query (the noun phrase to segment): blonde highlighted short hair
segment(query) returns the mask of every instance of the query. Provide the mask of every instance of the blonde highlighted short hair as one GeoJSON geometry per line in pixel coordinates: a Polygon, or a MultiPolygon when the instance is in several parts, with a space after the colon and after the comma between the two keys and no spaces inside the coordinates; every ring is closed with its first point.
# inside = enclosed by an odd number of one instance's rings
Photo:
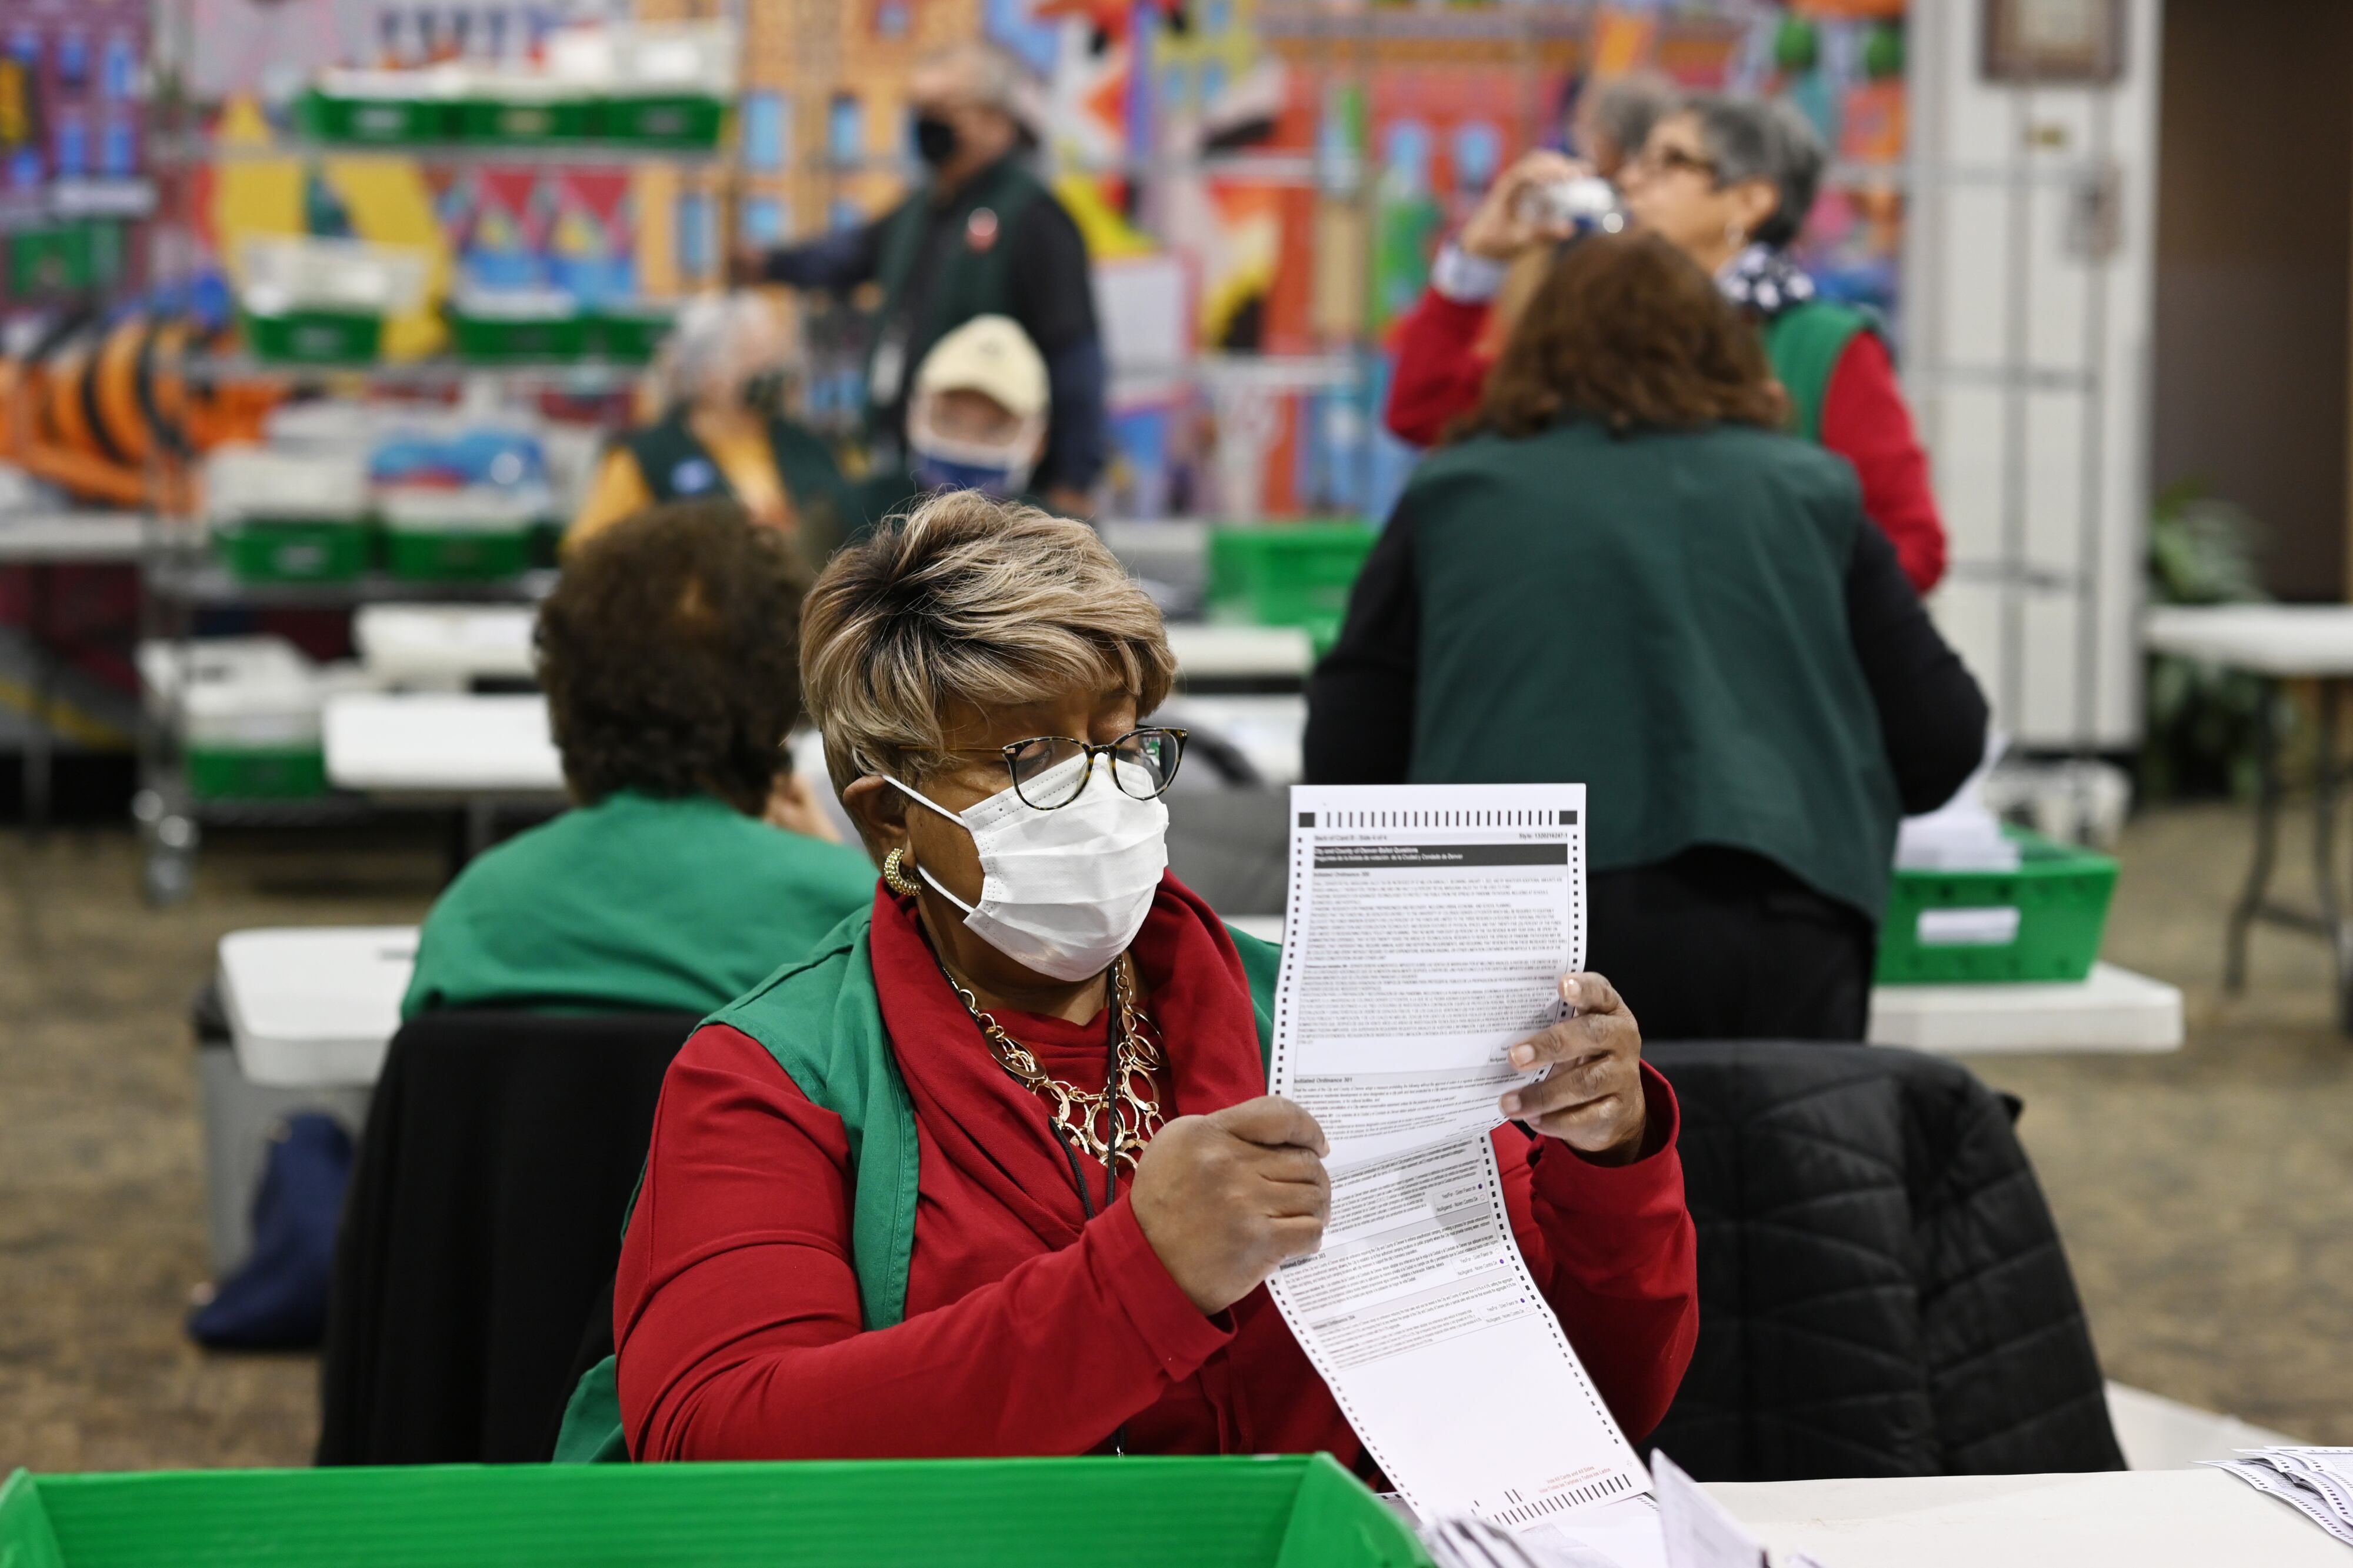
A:
{"type": "Polygon", "coordinates": [[[823,735],[830,776],[838,794],[864,773],[881,773],[915,784],[948,766],[944,726],[958,703],[986,709],[1033,702],[1071,690],[1131,692],[1142,715],[1155,709],[1170,690],[1176,670],[1159,610],[1087,525],[968,490],[937,493],[834,557],[803,603],[801,658],[805,705],[823,735]]]}

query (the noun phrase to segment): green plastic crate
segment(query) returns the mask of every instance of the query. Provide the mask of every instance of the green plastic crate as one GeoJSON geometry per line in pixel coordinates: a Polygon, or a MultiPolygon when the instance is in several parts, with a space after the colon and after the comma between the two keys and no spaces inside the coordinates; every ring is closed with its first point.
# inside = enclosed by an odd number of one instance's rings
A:
{"type": "Polygon", "coordinates": [[[2081,981],[2088,975],[2098,953],[2118,867],[2114,858],[2052,841],[2013,827],[2005,831],[2021,848],[2021,864],[2016,871],[1896,870],[1882,927],[1875,978],[1881,984],[2081,981]]]}
{"type": "Polygon", "coordinates": [[[1209,538],[1207,607],[1211,621],[1303,627],[1310,632],[1319,655],[1336,639],[1353,586],[1378,533],[1357,521],[1217,527],[1209,538]]]}
{"type": "Polygon", "coordinates": [[[579,314],[521,317],[471,314],[453,306],[448,317],[454,351],[459,358],[470,363],[499,363],[526,361],[578,359],[586,352],[587,326],[579,314]]]}
{"type": "Polygon", "coordinates": [[[357,577],[367,564],[367,530],[353,521],[248,519],[237,522],[214,525],[213,536],[223,561],[233,576],[248,583],[344,582],[357,577]]]}
{"type": "Polygon", "coordinates": [[[243,319],[248,346],[257,358],[275,363],[356,363],[375,361],[381,347],[383,317],[366,312],[317,309],[299,309],[271,313],[245,312],[243,319]]]}
{"type": "Polygon", "coordinates": [[[470,142],[516,144],[577,140],[592,134],[592,105],[586,99],[549,98],[520,99],[473,99],[460,100],[455,107],[454,124],[457,137],[470,142]]]}
{"type": "MultiPolygon", "coordinates": [[[[329,791],[322,747],[207,747],[191,744],[185,754],[190,792],[199,799],[297,799],[322,796],[329,791]]],[[[7,1564],[5,1531],[0,1531],[0,1564],[7,1564]]]]}
{"type": "Polygon", "coordinates": [[[646,363],[651,360],[674,324],[675,310],[667,304],[607,305],[593,307],[585,319],[585,350],[589,355],[617,363],[646,363]]]}
{"type": "Polygon", "coordinates": [[[532,538],[529,527],[510,530],[460,529],[387,529],[384,534],[386,567],[392,576],[411,581],[471,581],[512,577],[531,564],[532,538]]]}
{"type": "Polygon", "coordinates": [[[721,138],[726,112],[723,101],[717,99],[691,94],[611,97],[599,101],[595,111],[593,133],[606,140],[634,145],[690,149],[715,148],[721,138]]]}
{"type": "Polygon", "coordinates": [[[433,100],[339,96],[312,89],[299,97],[296,106],[296,123],[306,135],[317,141],[365,144],[419,144],[450,140],[455,129],[450,103],[433,100]]]}
{"type": "Polygon", "coordinates": [[[18,300],[56,292],[83,292],[106,288],[119,279],[122,268],[121,225],[112,222],[91,220],[36,226],[16,230],[8,236],[8,281],[10,293],[18,300]]]}
{"type": "Polygon", "coordinates": [[[0,1563],[11,1568],[216,1568],[237,1563],[284,1568],[632,1568],[669,1563],[707,1568],[1099,1568],[1108,1552],[1124,1568],[1430,1568],[1430,1560],[1406,1525],[1328,1455],[1276,1458],[968,1460],[618,1466],[406,1467],[35,1476],[20,1469],[0,1489],[0,1563]]]}

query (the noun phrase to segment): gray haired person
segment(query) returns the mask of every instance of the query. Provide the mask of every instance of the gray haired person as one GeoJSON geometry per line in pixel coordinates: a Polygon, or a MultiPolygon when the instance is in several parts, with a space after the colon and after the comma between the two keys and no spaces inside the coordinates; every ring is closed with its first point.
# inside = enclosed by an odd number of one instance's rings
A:
{"type": "Polygon", "coordinates": [[[1682,94],[1670,81],[1654,74],[1640,73],[1586,83],[1577,97],[1571,127],[1575,144],[1597,174],[1614,182],[1626,161],[1641,152],[1656,122],[1680,105],[1682,94]]]}
{"type": "MultiPolygon", "coordinates": [[[[1947,539],[1920,444],[1878,323],[1869,312],[1824,298],[1817,281],[1792,255],[1823,181],[1829,155],[1809,121],[1784,102],[1704,93],[1685,98],[1662,115],[1617,175],[1627,221],[1661,236],[1699,265],[1755,323],[1792,409],[1789,432],[1846,456],[1861,480],[1865,511],[1893,541],[1906,578],[1924,594],[1943,576],[1947,539]]],[[[1436,445],[1452,422],[1476,405],[1496,346],[1507,341],[1569,229],[1528,196],[1541,185],[1589,174],[1588,167],[1551,152],[1525,155],[1498,178],[1432,268],[1430,293],[1402,327],[1384,423],[1394,435],[1419,445],[1436,445]]]]}

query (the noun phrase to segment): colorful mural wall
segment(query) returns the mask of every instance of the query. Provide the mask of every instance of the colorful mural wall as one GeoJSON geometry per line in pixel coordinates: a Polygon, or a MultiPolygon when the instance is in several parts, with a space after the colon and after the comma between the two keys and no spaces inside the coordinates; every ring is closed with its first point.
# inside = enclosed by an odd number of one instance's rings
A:
{"type": "MultiPolygon", "coordinates": [[[[1834,151],[1834,166],[1799,250],[1828,292],[1897,315],[1905,132],[1903,0],[1496,1],[1430,5],[1299,0],[757,0],[740,8],[745,27],[733,169],[727,174],[477,165],[365,177],[336,165],[240,180],[269,194],[253,216],[215,204],[218,223],[317,226],[346,220],[363,237],[409,233],[420,201],[454,276],[488,285],[670,293],[713,284],[733,239],[775,244],[865,221],[898,197],[911,168],[902,85],[914,60],[940,44],[986,35],[1021,53],[1047,83],[1046,159],[1103,268],[1116,270],[1123,326],[1113,336],[1114,510],[1265,515],[1381,512],[1413,458],[1378,432],[1387,336],[1422,289],[1435,248],[1500,168],[1529,147],[1568,145],[1577,96],[1596,82],[1639,70],[1688,86],[1778,96],[1799,107],[1834,151]]],[[[289,83],[266,81],[256,17],[300,13],[311,53],[364,63],[530,47],[531,34],[565,17],[627,11],[651,20],[713,15],[712,0],[549,0],[420,5],[368,0],[189,0],[214,31],[191,76],[216,96],[282,97],[289,83]]],[[[835,374],[812,379],[829,409],[855,407],[858,389],[835,374]]]]}
{"type": "Polygon", "coordinates": [[[1075,212],[1124,219],[1089,223],[1090,236],[1129,247],[1131,232],[1161,237],[1188,295],[1178,306],[1202,353],[1263,355],[1263,370],[1295,363],[1299,386],[1265,373],[1122,400],[1119,501],[1142,512],[1172,506],[1237,514],[1381,511],[1413,458],[1378,431],[1386,335],[1421,291],[1437,246],[1502,166],[1531,146],[1568,146],[1577,96],[1596,81],[1651,71],[1684,86],[1785,98],[1811,120],[1832,152],[1834,166],[1798,250],[1829,293],[1895,314],[1902,213],[1897,168],[1905,153],[1903,0],[1795,0],[1786,5],[1547,3],[1341,6],[1274,0],[989,0],[983,28],[1053,73],[1051,145],[1075,212]]]}

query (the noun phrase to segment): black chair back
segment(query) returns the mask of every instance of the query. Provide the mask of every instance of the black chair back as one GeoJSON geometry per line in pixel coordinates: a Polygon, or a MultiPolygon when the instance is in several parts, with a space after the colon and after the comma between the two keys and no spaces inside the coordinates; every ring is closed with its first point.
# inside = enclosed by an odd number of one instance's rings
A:
{"type": "Polygon", "coordinates": [[[1701,1326],[1694,1360],[1652,1443],[1701,1479],[1739,1481],[1892,1475],[2024,1473],[2123,1468],[2095,1352],[2056,1230],[2012,1124],[2016,1110],[1956,1062],[1889,1047],[1747,1042],[1648,1045],[1645,1055],[1673,1086],[1683,1115],[1681,1145],[1689,1204],[1698,1226],[1701,1326]]]}
{"type": "Polygon", "coordinates": [[[339,1236],[323,1362],[321,1465],[531,1461],[546,1458],[547,1412],[568,1396],[571,1364],[593,1302],[611,1287],[626,1209],[642,1168],[663,1074],[698,1017],[681,1013],[574,1014],[486,1009],[427,1013],[399,1031],[377,1084],[339,1236]]]}

